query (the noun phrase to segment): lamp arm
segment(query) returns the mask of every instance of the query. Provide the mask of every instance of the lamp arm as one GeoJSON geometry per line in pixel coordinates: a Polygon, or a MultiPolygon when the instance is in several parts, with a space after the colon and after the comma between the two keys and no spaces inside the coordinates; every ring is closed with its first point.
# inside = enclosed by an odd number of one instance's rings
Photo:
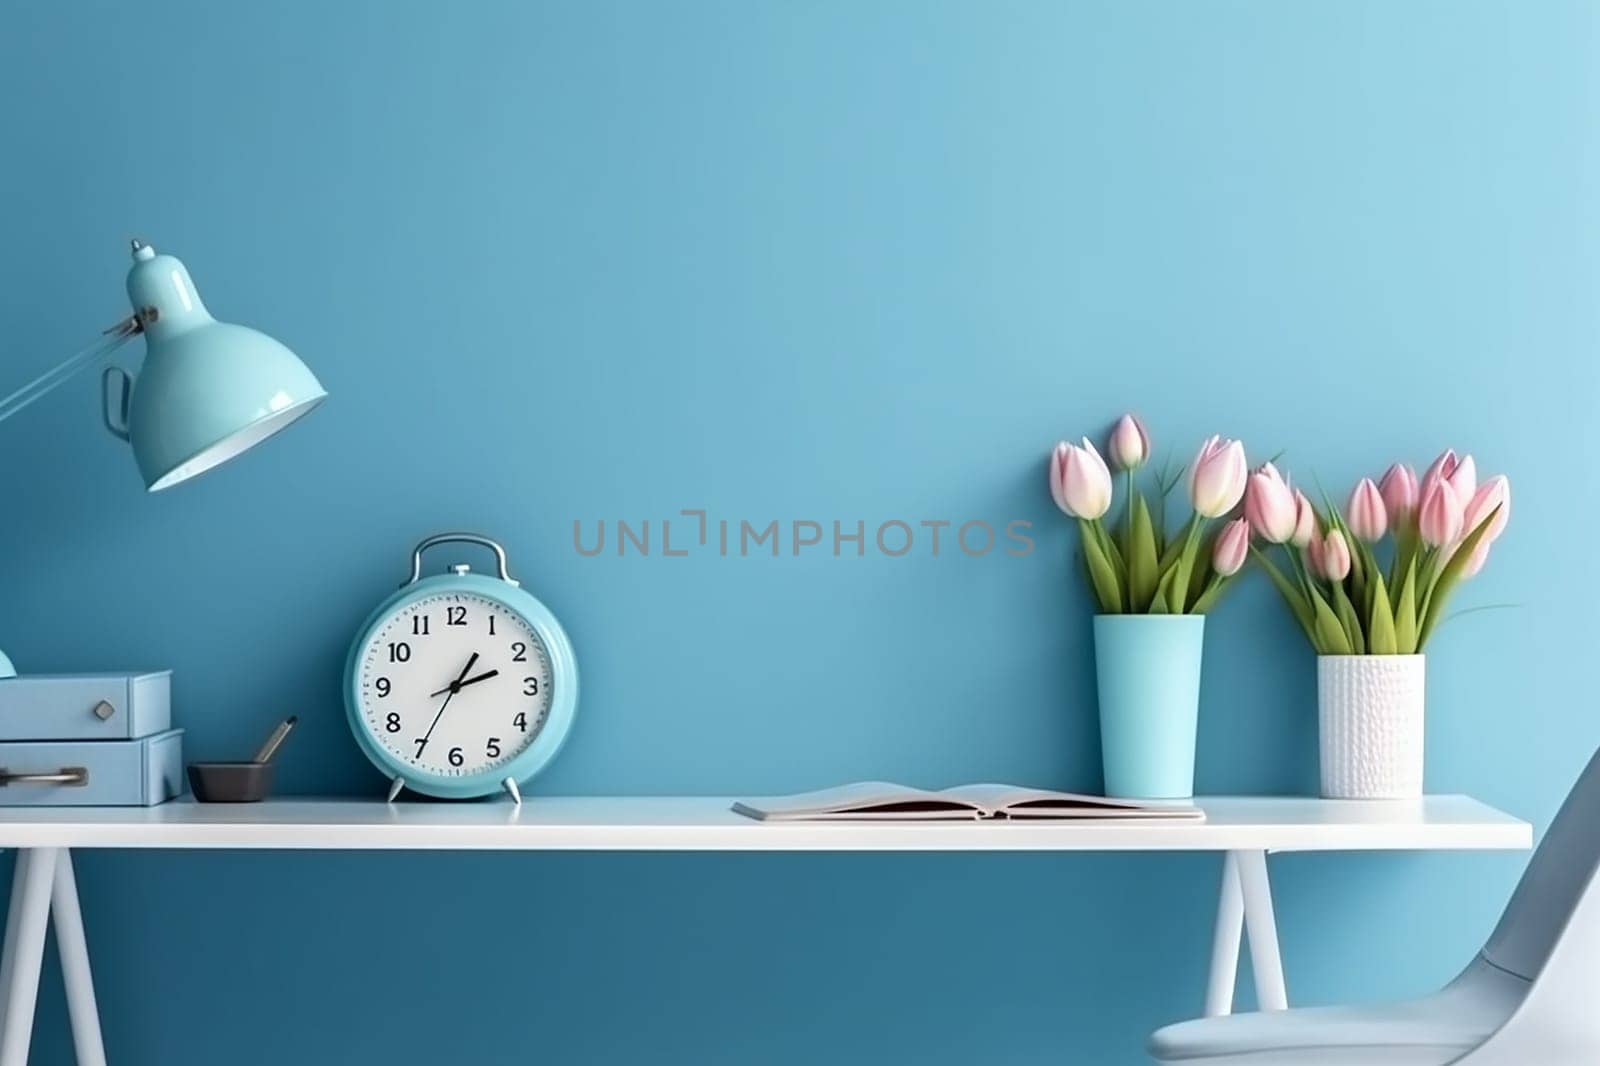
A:
{"type": "Polygon", "coordinates": [[[143,327],[138,315],[133,315],[104,331],[99,339],[37,378],[0,400],[0,422],[5,421],[62,384],[75,374],[108,355],[141,331],[143,327]]]}

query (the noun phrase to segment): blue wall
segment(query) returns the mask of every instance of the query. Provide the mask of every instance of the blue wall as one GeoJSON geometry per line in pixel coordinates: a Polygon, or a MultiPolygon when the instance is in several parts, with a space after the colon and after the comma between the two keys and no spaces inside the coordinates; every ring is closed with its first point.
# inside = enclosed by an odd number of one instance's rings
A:
{"type": "MultiPolygon", "coordinates": [[[[354,625],[402,577],[412,543],[439,528],[478,527],[505,539],[526,582],[567,622],[586,672],[579,726],[538,793],[770,792],[874,775],[938,785],[983,778],[1098,787],[1088,600],[1068,562],[1071,539],[1043,489],[1045,449],[1136,405],[1178,453],[1220,430],[1341,491],[1357,476],[1455,444],[1516,481],[1517,513],[1489,568],[1458,602],[1521,604],[1454,622],[1430,654],[1429,788],[1475,794],[1543,824],[1600,735],[1592,704],[1596,486],[1597,215],[1596,16],[1585,4],[1445,3],[192,3],[29,4],[0,35],[0,310],[10,382],[38,373],[119,316],[128,236],[183,256],[215,313],[268,327],[312,363],[333,399],[294,431],[193,485],[146,499],[128,455],[97,427],[95,382],[86,376],[4,427],[1,642],[27,671],[171,665],[191,756],[237,755],[283,713],[302,715],[281,772],[289,791],[376,795],[383,784],[349,739],[336,690],[354,625]],[[1033,555],[763,558],[578,556],[572,521],[659,519],[698,506],[716,518],[1034,521],[1033,555]]],[[[659,1063],[1136,1063],[1148,1028],[1198,1011],[1217,867],[1208,857],[106,854],[79,863],[110,1051],[118,1063],[654,1062],[659,1063]]],[[[1442,982],[1479,944],[1522,864],[1520,855],[1279,857],[1275,864],[1291,997],[1305,1003],[1408,994],[1442,982]]],[[[1315,789],[1314,660],[1257,577],[1212,617],[1199,776],[1207,793],[1315,789]]],[[[35,1063],[70,1061],[54,971],[42,997],[35,1063]]]]}

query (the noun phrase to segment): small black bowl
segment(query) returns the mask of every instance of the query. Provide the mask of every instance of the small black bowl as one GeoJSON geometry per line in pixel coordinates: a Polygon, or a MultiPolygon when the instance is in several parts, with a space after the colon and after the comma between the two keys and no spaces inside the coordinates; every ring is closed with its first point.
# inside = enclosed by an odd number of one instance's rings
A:
{"type": "Polygon", "coordinates": [[[188,777],[194,797],[201,802],[245,803],[262,801],[270,791],[273,774],[273,764],[254,762],[199,762],[188,765],[188,777]]]}

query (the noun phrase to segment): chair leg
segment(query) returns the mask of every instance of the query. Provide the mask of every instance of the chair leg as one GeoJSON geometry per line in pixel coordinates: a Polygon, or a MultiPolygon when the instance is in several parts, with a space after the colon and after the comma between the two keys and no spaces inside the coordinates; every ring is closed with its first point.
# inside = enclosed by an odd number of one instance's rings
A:
{"type": "Polygon", "coordinates": [[[49,915],[52,885],[59,848],[35,848],[18,850],[7,924],[5,945],[0,957],[0,1066],[26,1066],[30,1043],[49,915]]]}
{"type": "Polygon", "coordinates": [[[1232,1010],[1244,917],[1242,891],[1237,858],[1233,852],[1224,854],[1219,899],[1204,1012],[1208,1018],[1230,1014],[1232,1010]]]}
{"type": "Polygon", "coordinates": [[[59,951],[76,1056],[77,1066],[106,1066],[106,1061],[79,898],[70,851],[63,849],[57,861],[52,897],[53,921],[59,951]]]}
{"type": "Polygon", "coordinates": [[[1263,1011],[1287,1009],[1287,996],[1266,862],[1265,851],[1244,851],[1236,854],[1242,892],[1245,923],[1247,928],[1258,1006],[1263,1011]]]}

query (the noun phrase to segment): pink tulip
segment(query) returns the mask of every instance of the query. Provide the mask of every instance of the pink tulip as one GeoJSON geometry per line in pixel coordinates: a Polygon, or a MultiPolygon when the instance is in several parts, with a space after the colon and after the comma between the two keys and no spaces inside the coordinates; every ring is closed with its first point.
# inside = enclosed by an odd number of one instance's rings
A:
{"type": "Polygon", "coordinates": [[[1359,539],[1369,542],[1376,542],[1384,536],[1388,527],[1388,517],[1384,500],[1377,485],[1369,478],[1363,478],[1356,486],[1347,505],[1348,525],[1351,532],[1359,539]]]}
{"type": "Polygon", "coordinates": [[[1320,568],[1322,576],[1332,583],[1342,582],[1351,570],[1351,557],[1348,543],[1339,529],[1332,529],[1325,535],[1320,554],[1320,568]]]}
{"type": "Polygon", "coordinates": [[[1464,518],[1464,507],[1449,481],[1443,478],[1437,478],[1424,487],[1418,512],[1419,532],[1424,543],[1435,548],[1451,546],[1460,537],[1464,518]]]}
{"type": "Polygon", "coordinates": [[[1241,442],[1212,436],[1201,448],[1191,465],[1189,488],[1192,506],[1197,514],[1207,518],[1217,518],[1232,510],[1244,495],[1248,474],[1247,461],[1241,442]]]}
{"type": "Polygon", "coordinates": [[[1483,567],[1487,560],[1491,546],[1503,532],[1509,520],[1510,508],[1510,493],[1509,480],[1503,475],[1498,475],[1481,485],[1465,509],[1462,535],[1467,536],[1494,513],[1494,517],[1477,544],[1463,571],[1463,577],[1474,577],[1483,567]]]}
{"type": "Polygon", "coordinates": [[[1379,489],[1390,520],[1396,528],[1405,525],[1415,513],[1419,495],[1418,481],[1415,472],[1408,466],[1395,462],[1386,472],[1379,483],[1379,489]]]}
{"type": "Polygon", "coordinates": [[[1323,542],[1320,536],[1313,535],[1302,550],[1303,561],[1307,573],[1314,577],[1323,577],[1323,542]]]}
{"type": "Polygon", "coordinates": [[[1475,462],[1471,454],[1461,458],[1455,469],[1447,477],[1459,500],[1468,501],[1473,497],[1477,489],[1477,479],[1475,462]]]}
{"type": "Polygon", "coordinates": [[[1053,499],[1059,509],[1070,515],[1071,511],[1062,493],[1062,475],[1072,446],[1063,441],[1059,441],[1052,451],[1049,460],[1048,478],[1050,491],[1053,499]]]}
{"type": "Polygon", "coordinates": [[[1296,516],[1294,530],[1290,538],[1290,543],[1299,548],[1306,549],[1315,541],[1317,530],[1317,519],[1315,509],[1303,492],[1295,489],[1295,500],[1296,516]]]}
{"type": "Polygon", "coordinates": [[[1258,535],[1269,543],[1280,544],[1290,539],[1296,528],[1296,503],[1294,493],[1273,465],[1268,461],[1248,478],[1245,502],[1245,512],[1250,524],[1258,535]]]}
{"type": "Polygon", "coordinates": [[[1216,573],[1224,578],[1235,574],[1243,567],[1248,554],[1251,523],[1245,517],[1229,521],[1217,536],[1213,546],[1213,566],[1216,573]]]}
{"type": "Polygon", "coordinates": [[[1498,475],[1479,486],[1464,510],[1463,536],[1476,529],[1493,513],[1495,518],[1479,542],[1484,544],[1491,543],[1501,535],[1509,520],[1511,498],[1508,478],[1504,475],[1498,475]]]}
{"type": "Polygon", "coordinates": [[[1119,470],[1129,471],[1138,469],[1149,459],[1151,450],[1150,438],[1141,420],[1131,413],[1126,413],[1118,421],[1112,431],[1108,444],[1108,455],[1119,470]]]}
{"type": "Polygon", "coordinates": [[[1448,479],[1453,475],[1459,465],[1459,461],[1453,449],[1449,449],[1441,453],[1425,471],[1419,482],[1418,498],[1419,504],[1433,482],[1448,479]]]}
{"type": "Polygon", "coordinates": [[[1082,447],[1059,442],[1052,455],[1050,478],[1051,493],[1058,507],[1071,516],[1092,520],[1101,518],[1110,507],[1112,496],[1112,482],[1109,469],[1088,438],[1083,438],[1082,447]]]}

